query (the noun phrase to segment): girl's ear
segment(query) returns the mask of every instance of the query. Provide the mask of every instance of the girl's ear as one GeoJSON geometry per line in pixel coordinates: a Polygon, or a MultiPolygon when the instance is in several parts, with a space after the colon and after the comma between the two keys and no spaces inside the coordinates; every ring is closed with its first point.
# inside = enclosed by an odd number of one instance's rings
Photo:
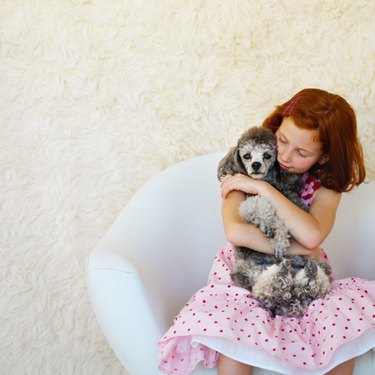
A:
{"type": "Polygon", "coordinates": [[[329,154],[326,154],[322,155],[318,162],[318,164],[322,165],[326,163],[329,159],[329,154]]]}

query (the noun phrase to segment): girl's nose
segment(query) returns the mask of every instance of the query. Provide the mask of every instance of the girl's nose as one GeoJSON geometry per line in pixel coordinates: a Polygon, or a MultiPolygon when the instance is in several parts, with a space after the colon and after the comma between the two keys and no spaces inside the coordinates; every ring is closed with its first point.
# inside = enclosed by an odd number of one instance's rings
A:
{"type": "Polygon", "coordinates": [[[284,149],[280,155],[280,160],[283,162],[289,162],[291,159],[291,153],[288,149],[284,149]]]}

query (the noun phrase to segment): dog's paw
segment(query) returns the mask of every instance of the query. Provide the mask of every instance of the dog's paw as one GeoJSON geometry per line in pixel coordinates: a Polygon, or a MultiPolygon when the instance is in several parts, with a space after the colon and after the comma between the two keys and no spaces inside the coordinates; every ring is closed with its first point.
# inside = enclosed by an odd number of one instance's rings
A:
{"type": "Polygon", "coordinates": [[[286,249],[284,247],[276,246],[274,248],[274,254],[277,260],[280,261],[284,259],[286,255],[286,249]]]}
{"type": "Polygon", "coordinates": [[[266,227],[263,233],[264,233],[267,238],[271,239],[275,237],[275,230],[271,229],[273,228],[267,227],[266,227]]]}
{"type": "Polygon", "coordinates": [[[292,286],[292,281],[291,264],[288,259],[284,259],[283,261],[276,265],[275,270],[272,276],[269,281],[272,290],[271,294],[274,296],[282,296],[282,300],[286,300],[290,298],[290,294],[292,286]],[[289,293],[289,295],[286,294],[289,293]]]}
{"type": "Polygon", "coordinates": [[[297,318],[302,317],[305,313],[307,309],[307,307],[306,307],[298,301],[292,301],[287,304],[278,306],[275,310],[275,315],[281,315],[286,317],[297,318]]]}
{"type": "Polygon", "coordinates": [[[281,266],[280,271],[280,275],[284,277],[288,276],[289,272],[290,274],[292,264],[290,260],[288,259],[283,259],[283,260],[280,265],[281,266]]]}
{"type": "Polygon", "coordinates": [[[306,263],[307,263],[308,259],[302,256],[298,255],[294,255],[294,256],[287,257],[290,259],[291,263],[294,268],[300,268],[298,269],[305,267],[306,263]]]}
{"type": "Polygon", "coordinates": [[[305,267],[306,276],[310,279],[315,279],[317,275],[318,269],[316,262],[312,260],[307,260],[305,267]]]}

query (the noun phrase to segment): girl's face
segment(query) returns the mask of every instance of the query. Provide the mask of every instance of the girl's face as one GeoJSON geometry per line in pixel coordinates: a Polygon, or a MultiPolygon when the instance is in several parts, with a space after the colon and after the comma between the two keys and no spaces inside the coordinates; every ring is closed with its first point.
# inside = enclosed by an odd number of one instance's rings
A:
{"type": "Polygon", "coordinates": [[[276,132],[278,155],[277,159],[281,168],[293,173],[301,174],[309,170],[316,163],[324,164],[328,159],[328,155],[324,154],[323,155],[322,144],[319,140],[319,134],[318,130],[299,129],[291,117],[285,117],[280,126],[276,132]]]}

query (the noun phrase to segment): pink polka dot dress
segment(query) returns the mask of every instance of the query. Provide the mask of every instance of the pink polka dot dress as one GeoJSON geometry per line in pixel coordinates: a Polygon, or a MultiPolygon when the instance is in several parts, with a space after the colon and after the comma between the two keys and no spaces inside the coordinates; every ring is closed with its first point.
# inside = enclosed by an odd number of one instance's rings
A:
{"type": "MultiPolygon", "coordinates": [[[[375,282],[357,278],[334,280],[331,284],[331,290],[325,297],[311,303],[304,316],[297,318],[274,316],[256,300],[252,298],[248,290],[233,285],[229,274],[234,262],[234,250],[232,244],[228,244],[216,254],[209,276],[207,285],[194,294],[176,317],[173,325],[158,343],[159,355],[159,369],[166,374],[175,375],[189,374],[201,360],[206,368],[216,367],[220,353],[247,364],[291,375],[296,374],[321,374],[328,371],[340,363],[361,354],[375,347],[375,282]]],[[[305,176],[305,183],[300,196],[310,205],[315,191],[320,187],[319,181],[309,176],[305,176]]],[[[321,249],[321,258],[327,259],[326,253],[321,249]]]]}

